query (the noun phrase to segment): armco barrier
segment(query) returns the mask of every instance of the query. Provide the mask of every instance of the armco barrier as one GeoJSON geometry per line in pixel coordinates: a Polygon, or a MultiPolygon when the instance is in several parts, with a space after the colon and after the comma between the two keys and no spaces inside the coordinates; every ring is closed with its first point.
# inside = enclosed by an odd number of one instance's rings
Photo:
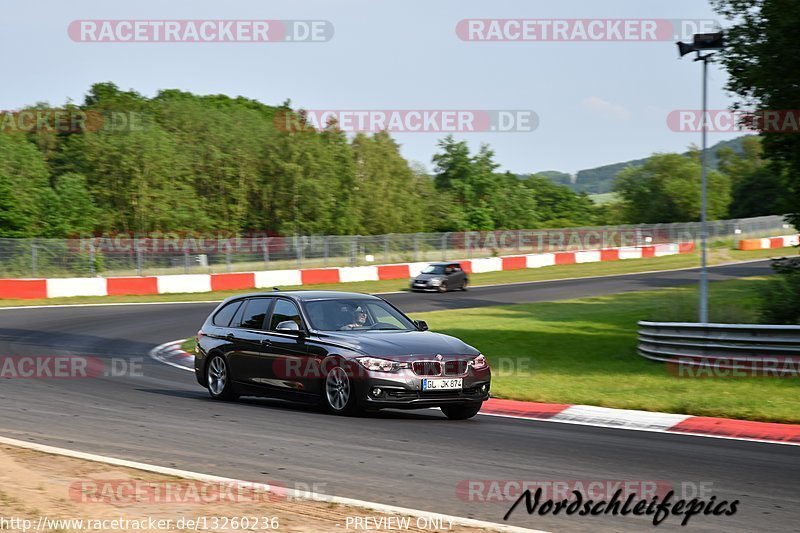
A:
{"type": "Polygon", "coordinates": [[[800,369],[800,325],[770,325],[660,322],[640,321],[638,333],[638,351],[641,356],[652,360],[680,365],[684,367],[707,367],[714,370],[735,369],[770,375],[770,369],[774,375],[786,375],[797,374],[800,369]]]}
{"type": "Polygon", "coordinates": [[[798,246],[800,239],[798,235],[784,235],[784,236],[754,239],[743,239],[739,241],[739,250],[755,250],[762,249],[781,248],[793,246],[798,246]]]}
{"type": "MultiPolygon", "coordinates": [[[[0,298],[12,299],[29,299],[84,296],[169,294],[269,288],[277,287],[400,279],[415,277],[428,263],[416,262],[402,264],[349,267],[210,274],[189,274],[141,277],[22,279],[0,279],[0,298]]],[[[458,261],[466,273],[481,273],[569,264],[670,255],[694,251],[694,243],[660,244],[653,246],[535,254],[473,259],[458,261]]]]}

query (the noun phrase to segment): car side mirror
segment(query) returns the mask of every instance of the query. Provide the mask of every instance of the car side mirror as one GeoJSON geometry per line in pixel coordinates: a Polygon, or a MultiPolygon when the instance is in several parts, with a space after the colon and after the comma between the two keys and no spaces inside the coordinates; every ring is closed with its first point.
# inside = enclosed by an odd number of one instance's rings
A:
{"type": "Polygon", "coordinates": [[[295,333],[300,334],[300,329],[296,322],[289,320],[279,322],[276,328],[276,331],[287,333],[295,333]]]}
{"type": "Polygon", "coordinates": [[[417,320],[415,322],[417,326],[421,331],[425,331],[429,330],[429,327],[425,320],[417,320]]]}

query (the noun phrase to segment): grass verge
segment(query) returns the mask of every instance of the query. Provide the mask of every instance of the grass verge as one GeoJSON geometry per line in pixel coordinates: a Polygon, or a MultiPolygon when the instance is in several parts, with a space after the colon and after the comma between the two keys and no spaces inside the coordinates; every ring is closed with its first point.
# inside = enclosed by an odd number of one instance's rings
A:
{"type": "MultiPolygon", "coordinates": [[[[633,259],[610,262],[563,265],[531,269],[474,274],[469,277],[472,285],[490,285],[571,278],[634,273],[696,267],[699,265],[699,253],[692,253],[657,258],[633,259]]],[[[152,302],[199,301],[211,300],[218,301],[233,295],[257,291],[257,289],[234,291],[223,291],[200,293],[132,296],[73,297],[53,299],[22,300],[14,299],[0,299],[0,307],[63,304],[87,304],[152,302]]],[[[708,261],[710,265],[793,255],[797,253],[796,249],[790,248],[748,251],[732,250],[720,247],[710,249],[708,261]]],[[[308,286],[286,286],[281,289],[310,288],[325,290],[342,290],[367,293],[390,292],[407,290],[408,282],[404,279],[394,280],[328,284],[308,286]]]]}
{"type": "MultiPolygon", "coordinates": [[[[637,353],[637,320],[695,321],[697,292],[695,288],[671,288],[660,290],[563,301],[413,314],[414,318],[426,320],[433,330],[456,336],[480,349],[489,359],[493,367],[493,394],[498,397],[521,400],[576,404],[778,422],[800,422],[800,378],[697,378],[677,377],[668,373],[666,365],[641,358],[637,353]]],[[[722,322],[755,321],[758,290],[764,279],[752,279],[713,283],[710,300],[711,320],[722,322]]]]}

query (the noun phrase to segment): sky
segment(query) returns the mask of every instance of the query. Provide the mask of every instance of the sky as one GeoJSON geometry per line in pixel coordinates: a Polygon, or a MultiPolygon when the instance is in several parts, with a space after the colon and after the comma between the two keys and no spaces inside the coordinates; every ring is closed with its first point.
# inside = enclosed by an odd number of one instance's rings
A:
{"type": "MultiPolygon", "coordinates": [[[[456,30],[461,19],[612,20],[621,19],[720,20],[706,0],[492,0],[280,0],[142,0],[122,2],[103,0],[5,0],[2,4],[3,83],[0,89],[0,109],[11,110],[41,101],[60,106],[69,99],[80,103],[92,83],[108,81],[151,97],[161,89],[179,89],[193,93],[239,95],[276,105],[290,99],[293,106],[313,110],[405,111],[424,110],[479,110],[496,117],[498,110],[534,112],[536,128],[509,132],[490,131],[456,132],[454,137],[466,140],[475,151],[483,142],[491,145],[501,169],[519,173],[552,170],[570,172],[647,156],[655,152],[680,152],[701,139],[698,132],[673,132],[666,120],[671,111],[700,108],[701,67],[688,56],[680,61],[671,35],[657,41],[499,41],[464,40],[456,30]],[[83,42],[70,36],[67,29],[75,20],[180,20],[322,20],[334,31],[331,38],[316,42],[83,42]]],[[[431,158],[445,132],[393,133],[405,157],[432,169],[431,158]]],[[[721,66],[712,64],[709,71],[709,109],[726,109],[734,99],[723,90],[727,77],[721,66]]],[[[742,135],[730,132],[709,134],[709,144],[742,135]]]]}

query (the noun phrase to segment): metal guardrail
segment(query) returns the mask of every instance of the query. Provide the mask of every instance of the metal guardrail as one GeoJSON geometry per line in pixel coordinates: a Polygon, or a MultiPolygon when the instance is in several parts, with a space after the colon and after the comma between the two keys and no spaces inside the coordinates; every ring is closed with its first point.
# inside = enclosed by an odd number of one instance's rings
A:
{"type": "Polygon", "coordinates": [[[758,372],[768,376],[771,370],[775,375],[800,374],[800,325],[705,324],[695,323],[661,322],[639,321],[638,350],[641,356],[652,360],[686,366],[703,366],[718,369],[738,369],[758,372]]]}

